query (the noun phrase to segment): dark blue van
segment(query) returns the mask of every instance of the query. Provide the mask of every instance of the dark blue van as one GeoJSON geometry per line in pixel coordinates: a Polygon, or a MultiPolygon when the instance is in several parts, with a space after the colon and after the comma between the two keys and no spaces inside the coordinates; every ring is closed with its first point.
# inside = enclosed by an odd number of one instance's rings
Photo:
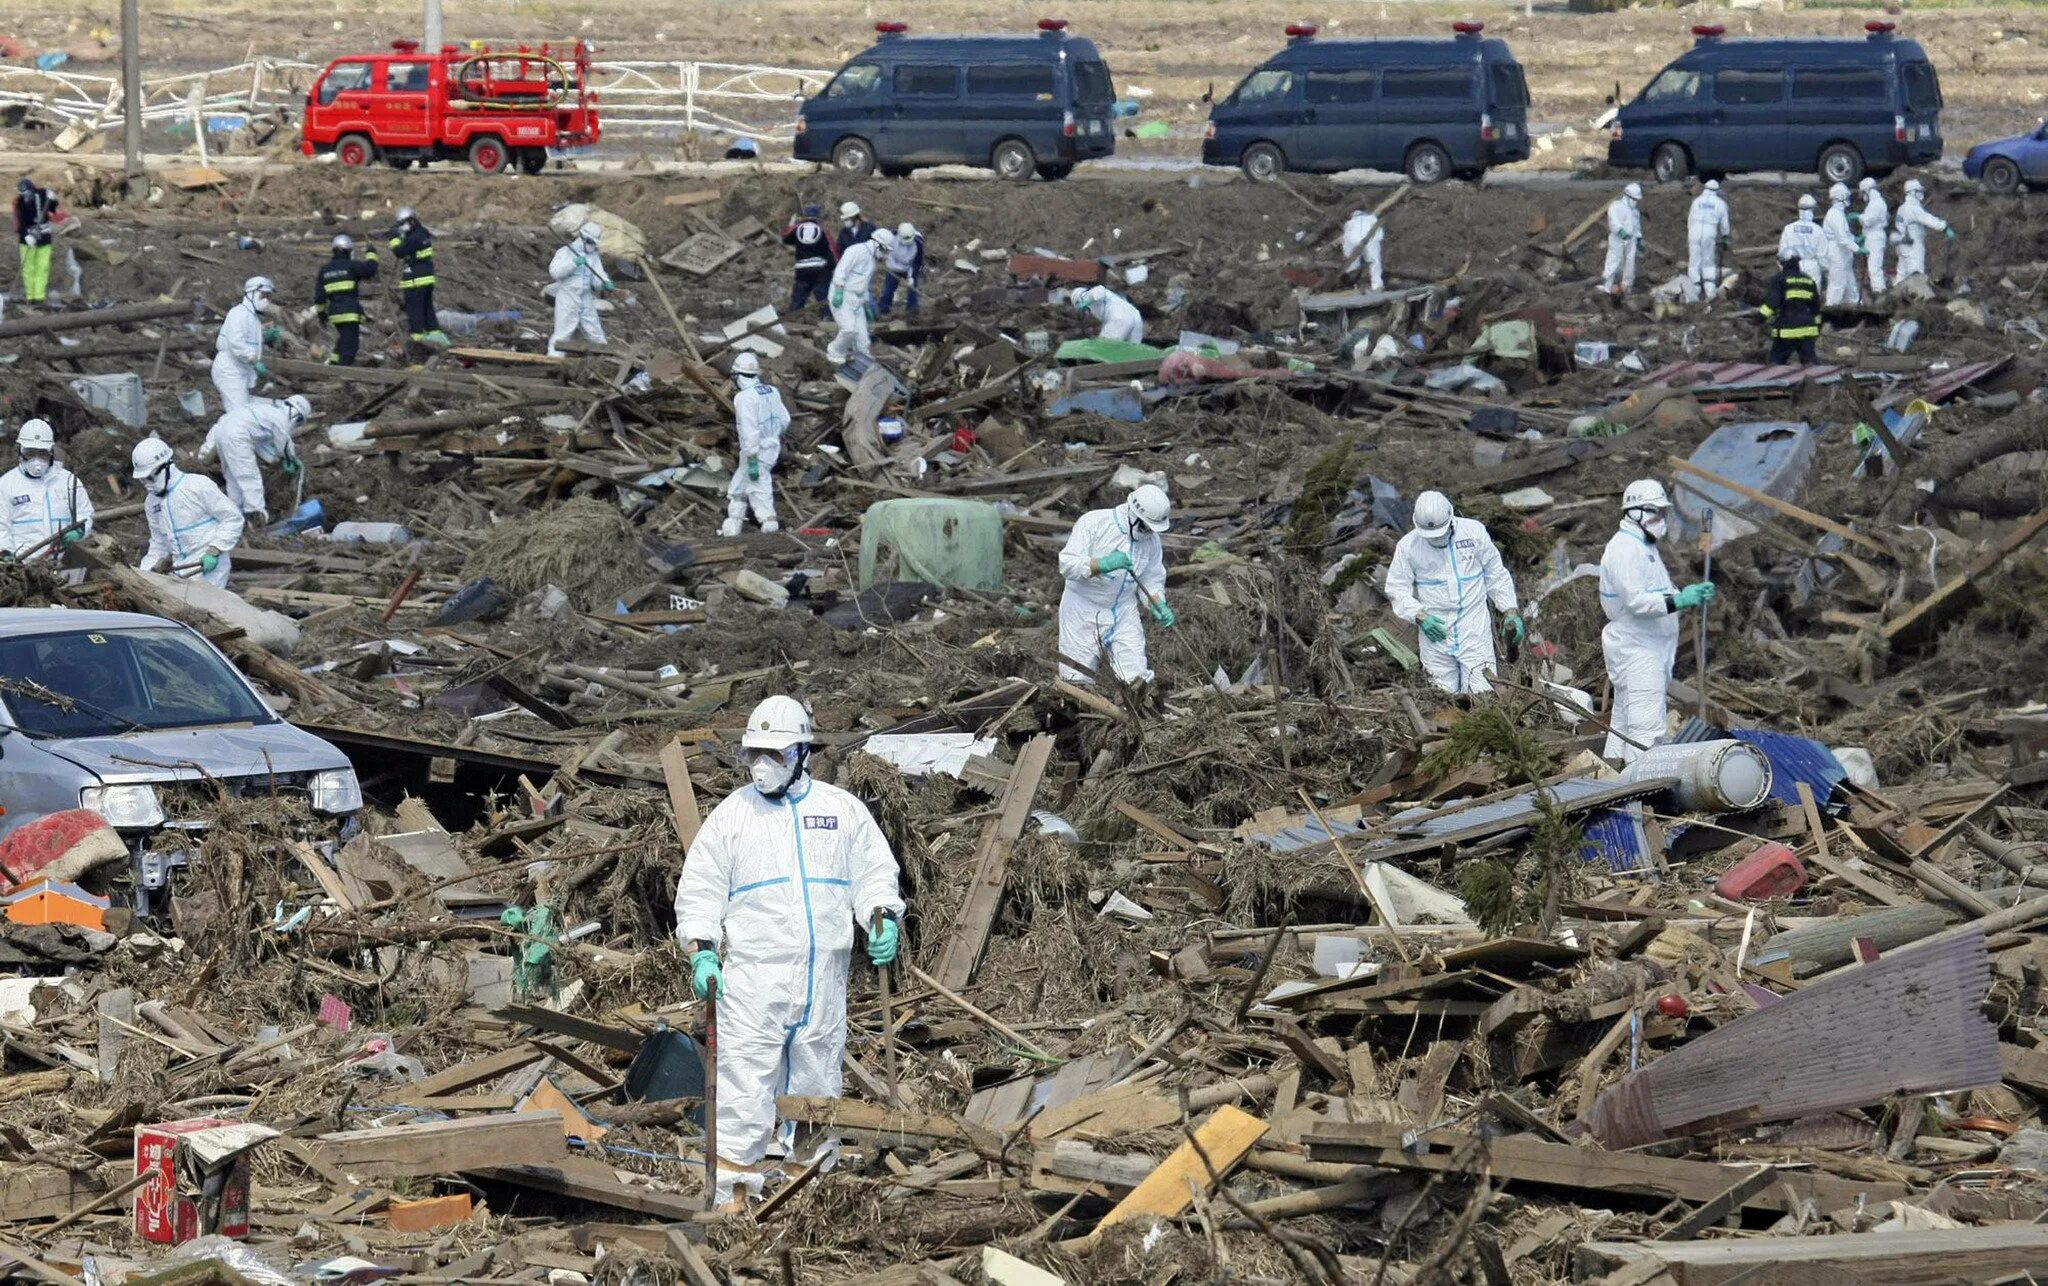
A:
{"type": "Polygon", "coordinates": [[[796,160],[827,162],[848,175],[905,176],[920,167],[957,163],[992,168],[1004,180],[1064,179],[1078,162],[1114,154],[1114,88],[1110,72],[1092,41],[1067,35],[1065,20],[1044,19],[1035,36],[908,36],[906,23],[877,23],[878,42],[845,64],[819,95],[806,101],[799,114],[793,150],[796,160]]]}
{"type": "Polygon", "coordinates": [[[1881,177],[1897,167],[1932,163],[1942,155],[1939,115],[1942,99],[1936,70],[1917,42],[1894,37],[1895,23],[1866,22],[1866,38],[1724,39],[1721,26],[1695,26],[1696,45],[1661,71],[1613,120],[1608,153],[1610,167],[1650,170],[1660,182],[1760,170],[1815,171],[1823,182],[1854,184],[1867,172],[1881,177]]]}
{"type": "Polygon", "coordinates": [[[1419,185],[1454,177],[1477,178],[1490,166],[1526,159],[1531,151],[1527,125],[1529,98],[1523,72],[1504,40],[1482,37],[1484,23],[1458,22],[1452,39],[1317,39],[1315,26],[1288,25],[1289,44],[1248,76],[1211,111],[1201,154],[1205,165],[1240,166],[1252,181],[1270,181],[1287,170],[1327,173],[1362,168],[1402,171],[1419,185]]]}

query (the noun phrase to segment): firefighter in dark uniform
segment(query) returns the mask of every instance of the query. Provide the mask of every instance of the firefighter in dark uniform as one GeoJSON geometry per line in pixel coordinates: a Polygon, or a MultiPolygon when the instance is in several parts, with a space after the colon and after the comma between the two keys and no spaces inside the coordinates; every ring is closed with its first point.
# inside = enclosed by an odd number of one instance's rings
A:
{"type": "Polygon", "coordinates": [[[794,259],[794,282],[789,311],[794,313],[806,308],[813,298],[823,305],[828,299],[831,279],[837,260],[837,251],[830,235],[822,221],[820,207],[806,204],[799,215],[786,227],[782,237],[783,243],[792,248],[794,259]]]}
{"type": "Polygon", "coordinates": [[[333,256],[321,269],[316,278],[315,304],[321,314],[336,330],[336,344],[328,359],[330,364],[353,366],[359,350],[360,328],[363,318],[359,283],[376,277],[379,271],[378,255],[370,250],[361,261],[353,257],[354,242],[344,233],[332,239],[333,256]]]}
{"type": "Polygon", "coordinates": [[[397,256],[397,270],[410,337],[414,342],[446,345],[449,339],[438,327],[434,305],[434,289],[436,282],[433,236],[418,220],[415,211],[408,207],[399,209],[388,243],[397,256]]]}
{"type": "Polygon", "coordinates": [[[1774,364],[1796,362],[1812,365],[1816,360],[1816,343],[1819,332],[1819,296],[1815,280],[1801,270],[1798,254],[1789,253],[1781,258],[1781,268],[1769,285],[1764,303],[1759,310],[1770,331],[1771,340],[1768,361],[1774,364]]]}

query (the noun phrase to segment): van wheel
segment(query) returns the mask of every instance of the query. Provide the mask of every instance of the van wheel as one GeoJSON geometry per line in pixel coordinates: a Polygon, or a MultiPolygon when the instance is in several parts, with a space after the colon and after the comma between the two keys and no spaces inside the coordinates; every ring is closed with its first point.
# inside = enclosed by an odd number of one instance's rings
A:
{"type": "Polygon", "coordinates": [[[1028,180],[1036,170],[1035,157],[1029,145],[1018,139],[1005,139],[997,144],[992,153],[991,164],[998,178],[1008,181],[1019,182],[1028,180]]]}
{"type": "Polygon", "coordinates": [[[1404,170],[1410,181],[1418,185],[1434,184],[1446,178],[1451,173],[1451,160],[1443,148],[1435,143],[1424,142],[1411,147],[1404,161],[1404,170]]]}
{"type": "Polygon", "coordinates": [[[539,175],[545,171],[548,159],[546,150],[542,148],[524,148],[519,151],[518,166],[522,173],[529,175],[539,175]]]}
{"type": "Polygon", "coordinates": [[[1690,174],[1692,169],[1691,160],[1685,148],[1677,143],[1667,142],[1656,147],[1651,159],[1651,169],[1656,180],[1661,183],[1683,182],[1690,174]]]}
{"type": "Polygon", "coordinates": [[[2014,162],[2004,157],[1994,157],[1984,165],[1982,172],[1982,183],[1987,191],[2000,195],[2009,195],[2019,192],[2022,182],[2021,172],[2014,162]]]}
{"type": "Polygon", "coordinates": [[[1823,182],[1853,185],[1861,179],[1867,170],[1860,151],[1851,144],[1839,143],[1831,145],[1821,152],[1817,165],[1818,175],[1823,182]]]}
{"type": "Polygon", "coordinates": [[[1252,182],[1264,183],[1276,181],[1287,170],[1284,154],[1274,145],[1262,142],[1253,144],[1246,148],[1241,157],[1241,170],[1252,182]]]}
{"type": "Polygon", "coordinates": [[[339,164],[353,168],[367,166],[376,156],[376,150],[370,139],[360,134],[350,134],[342,137],[336,145],[334,151],[339,164]]]}
{"type": "Polygon", "coordinates": [[[388,166],[395,170],[403,171],[409,169],[415,162],[415,158],[409,157],[392,155],[387,153],[383,159],[388,166]]]}
{"type": "Polygon", "coordinates": [[[832,165],[843,175],[861,177],[871,176],[876,168],[876,158],[871,146],[866,140],[858,137],[849,137],[838,142],[832,150],[832,165]]]}
{"type": "Polygon", "coordinates": [[[500,174],[506,170],[510,160],[509,152],[502,140],[494,136],[481,136],[472,141],[468,150],[468,159],[473,169],[478,173],[488,175],[500,174]]]}
{"type": "Polygon", "coordinates": [[[1055,164],[1044,164],[1037,167],[1039,177],[1047,181],[1055,181],[1062,180],[1070,176],[1075,166],[1070,163],[1059,163],[1055,164]]]}

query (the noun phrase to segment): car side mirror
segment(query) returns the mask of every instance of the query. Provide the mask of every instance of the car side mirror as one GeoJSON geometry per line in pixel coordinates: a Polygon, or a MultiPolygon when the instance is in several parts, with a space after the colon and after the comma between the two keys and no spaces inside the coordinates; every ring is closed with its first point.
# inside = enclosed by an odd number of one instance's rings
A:
{"type": "Polygon", "coordinates": [[[1616,104],[1616,95],[1610,94],[1605,97],[1605,105],[1611,107],[1616,104]]]}
{"type": "Polygon", "coordinates": [[[1214,85],[1211,81],[1201,96],[1200,101],[1205,104],[1209,104],[1213,102],[1214,98],[1214,85]]]}

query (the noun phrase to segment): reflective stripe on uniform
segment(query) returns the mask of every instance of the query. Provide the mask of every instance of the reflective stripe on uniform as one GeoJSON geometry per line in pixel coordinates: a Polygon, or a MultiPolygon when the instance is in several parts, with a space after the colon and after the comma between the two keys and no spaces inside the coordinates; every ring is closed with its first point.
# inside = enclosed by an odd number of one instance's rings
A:
{"type": "Polygon", "coordinates": [[[1774,328],[1772,332],[1772,337],[1778,339],[1808,339],[1817,338],[1820,333],[1820,328],[1816,323],[1802,326],[1774,328]]]}
{"type": "Polygon", "coordinates": [[[436,277],[431,275],[421,277],[402,279],[399,283],[402,289],[411,289],[422,288],[436,284],[436,277]]]}
{"type": "Polygon", "coordinates": [[[330,313],[327,318],[330,323],[336,325],[360,323],[363,319],[361,313],[330,313]]]}

